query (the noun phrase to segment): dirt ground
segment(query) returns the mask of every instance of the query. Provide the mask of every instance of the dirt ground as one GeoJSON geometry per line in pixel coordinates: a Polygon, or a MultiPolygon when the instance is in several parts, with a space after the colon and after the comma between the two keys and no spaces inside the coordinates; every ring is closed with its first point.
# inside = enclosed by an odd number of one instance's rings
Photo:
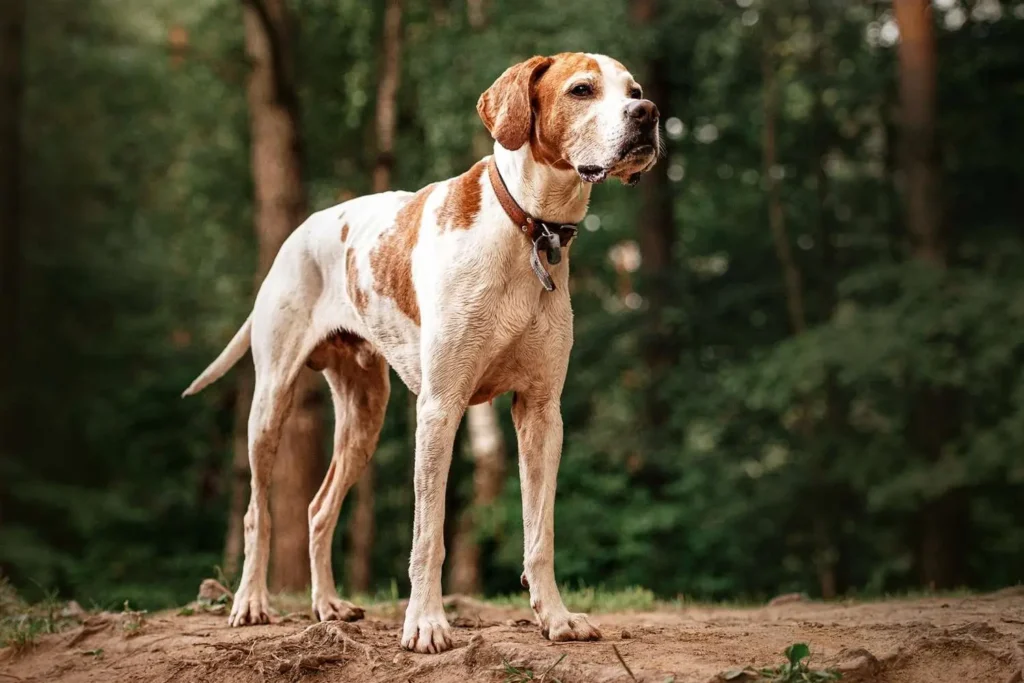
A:
{"type": "Polygon", "coordinates": [[[456,649],[441,655],[415,655],[399,650],[400,613],[388,606],[368,610],[366,620],[353,624],[334,622],[315,624],[305,615],[279,616],[272,625],[229,629],[224,614],[166,612],[137,617],[114,614],[88,616],[82,625],[63,633],[44,636],[25,652],[0,651],[0,680],[73,683],[125,681],[129,683],[323,681],[462,683],[473,681],[517,683],[521,681],[699,683],[724,680],[725,672],[750,665],[758,667],[781,664],[783,650],[794,642],[808,642],[812,651],[811,669],[838,669],[844,680],[877,683],[960,683],[966,681],[1021,683],[1024,666],[1024,589],[1016,588],[985,596],[909,599],[869,603],[819,603],[800,601],[749,609],[692,607],[594,615],[605,637],[597,643],[550,643],[543,639],[527,611],[489,606],[467,598],[449,603],[456,649]]]}

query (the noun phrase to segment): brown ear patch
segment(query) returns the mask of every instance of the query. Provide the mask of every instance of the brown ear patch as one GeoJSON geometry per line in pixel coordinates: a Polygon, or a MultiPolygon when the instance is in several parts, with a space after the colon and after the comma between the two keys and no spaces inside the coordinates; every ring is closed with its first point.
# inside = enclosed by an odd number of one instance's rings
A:
{"type": "Polygon", "coordinates": [[[346,252],[346,283],[347,289],[350,299],[358,312],[361,314],[365,312],[368,305],[368,296],[366,292],[361,289],[358,280],[358,268],[355,261],[355,252],[353,248],[349,247],[346,252]]]}
{"type": "Polygon", "coordinates": [[[476,163],[466,172],[450,181],[448,187],[448,192],[438,213],[438,224],[440,229],[469,229],[473,224],[476,217],[480,210],[482,189],[481,180],[486,164],[482,159],[476,163]]]}
{"type": "Polygon", "coordinates": [[[412,252],[416,245],[425,204],[435,185],[431,184],[416,192],[397,213],[394,228],[381,238],[380,244],[370,254],[370,262],[374,278],[374,291],[380,295],[393,299],[397,307],[416,325],[420,325],[420,313],[412,278],[412,252]]]}
{"type": "Polygon", "coordinates": [[[534,80],[552,63],[552,58],[548,57],[535,56],[509,68],[480,96],[477,105],[478,114],[493,138],[506,149],[516,150],[529,142],[532,123],[531,91],[534,80]]]}
{"type": "Polygon", "coordinates": [[[341,232],[340,237],[341,235],[341,241],[343,242],[347,241],[349,233],[349,225],[346,223],[342,225],[341,232]]]}

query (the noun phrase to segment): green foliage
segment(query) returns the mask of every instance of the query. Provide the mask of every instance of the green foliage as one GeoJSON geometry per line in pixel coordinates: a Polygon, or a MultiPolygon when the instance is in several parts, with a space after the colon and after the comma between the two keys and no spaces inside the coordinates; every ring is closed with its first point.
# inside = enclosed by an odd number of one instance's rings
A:
{"type": "MultiPolygon", "coordinates": [[[[638,587],[629,587],[617,590],[611,590],[599,587],[574,587],[565,585],[560,588],[563,600],[568,608],[575,612],[616,612],[630,610],[640,611],[653,609],[659,604],[653,592],[647,589],[638,587]]],[[[494,597],[489,601],[501,605],[507,605],[525,608],[529,608],[529,597],[527,593],[523,593],[494,597]]]]}
{"type": "MultiPolygon", "coordinates": [[[[510,63],[533,54],[580,49],[614,55],[647,84],[657,64],[667,74],[661,108],[667,150],[655,172],[669,176],[675,244],[667,273],[617,272],[609,254],[617,246],[643,240],[645,187],[599,186],[571,258],[575,344],[561,404],[565,431],[556,507],[558,578],[568,586],[602,586],[568,594],[573,609],[647,609],[657,600],[764,599],[781,592],[880,594],[927,588],[921,537],[930,520],[939,520],[956,566],[946,587],[992,588],[1024,581],[1024,240],[1020,231],[1024,94],[1014,77],[1024,68],[1024,22],[1005,0],[999,20],[975,18],[951,29],[945,8],[934,9],[938,44],[937,130],[943,185],[941,212],[950,250],[946,269],[930,268],[912,259],[902,200],[895,47],[872,38],[892,19],[886,4],[803,0],[665,3],[653,25],[638,25],[626,1],[487,3],[484,26],[470,27],[464,2],[407,2],[393,185],[408,190],[463,170],[479,153],[475,99],[510,63]],[[766,211],[762,59],[770,35],[779,94],[777,175],[789,240],[802,277],[807,329],[794,335],[766,211]],[[667,339],[670,363],[654,369],[646,357],[652,335],[667,339]],[[663,421],[650,420],[651,401],[668,406],[663,421]]],[[[251,306],[255,260],[241,18],[237,1],[157,0],[145,3],[37,0],[29,4],[22,177],[25,233],[19,383],[0,398],[23,415],[24,439],[0,446],[0,564],[27,598],[39,600],[48,588],[116,610],[127,599],[141,610],[185,603],[221,560],[230,483],[235,384],[230,377],[188,402],[178,392],[218,353],[251,306]],[[184,29],[188,47],[178,56],[167,44],[171,28],[184,29]]],[[[382,2],[294,0],[306,184],[313,210],[369,190],[382,2]]],[[[373,594],[395,603],[406,593],[413,502],[411,396],[396,377],[378,452],[373,594]]],[[[486,595],[504,595],[518,586],[524,546],[508,396],[494,402],[502,416],[511,473],[496,504],[475,514],[486,595]]],[[[472,464],[457,448],[447,520],[456,520],[471,491],[472,464]]],[[[334,564],[341,576],[346,545],[340,531],[334,564]]],[[[29,641],[34,626],[11,621],[29,641]]]]}
{"type": "Polygon", "coordinates": [[[58,633],[76,622],[72,619],[62,616],[62,606],[54,592],[47,593],[42,600],[35,604],[28,604],[22,600],[6,578],[0,574],[0,649],[10,647],[14,653],[18,654],[34,646],[39,636],[52,633],[58,633]]]}
{"type": "Polygon", "coordinates": [[[784,652],[787,661],[779,666],[756,669],[748,667],[744,669],[732,670],[720,675],[724,681],[736,681],[753,679],[770,681],[774,683],[824,683],[841,679],[841,674],[832,670],[814,670],[809,668],[809,661],[811,654],[809,646],[804,643],[795,643],[786,648],[784,652]]]}

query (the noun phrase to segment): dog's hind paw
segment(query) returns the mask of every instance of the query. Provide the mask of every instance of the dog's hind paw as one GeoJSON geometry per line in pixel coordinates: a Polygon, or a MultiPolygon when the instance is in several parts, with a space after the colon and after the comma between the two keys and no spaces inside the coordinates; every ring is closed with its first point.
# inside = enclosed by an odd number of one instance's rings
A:
{"type": "Polygon", "coordinates": [[[228,620],[228,625],[232,627],[270,623],[269,603],[266,591],[251,591],[242,589],[236,594],[228,620]]]}
{"type": "Polygon", "coordinates": [[[332,598],[314,599],[313,606],[314,617],[320,622],[329,621],[339,621],[350,622],[363,619],[364,615],[363,609],[337,597],[332,598]]]}
{"type": "Polygon", "coordinates": [[[548,622],[547,626],[543,628],[543,635],[550,640],[555,642],[576,641],[594,641],[602,639],[602,635],[599,629],[591,624],[585,614],[567,612],[559,616],[552,617],[548,622]]]}

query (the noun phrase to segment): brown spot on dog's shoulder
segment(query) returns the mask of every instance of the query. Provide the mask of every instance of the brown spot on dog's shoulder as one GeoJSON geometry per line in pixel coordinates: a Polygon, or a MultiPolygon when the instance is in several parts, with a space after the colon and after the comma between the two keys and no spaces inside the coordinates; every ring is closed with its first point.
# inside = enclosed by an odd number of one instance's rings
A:
{"type": "Polygon", "coordinates": [[[564,92],[565,81],[575,74],[592,74],[591,82],[597,91],[601,86],[601,68],[596,59],[584,53],[562,53],[554,56],[551,65],[538,79],[533,99],[536,120],[531,132],[530,151],[536,161],[563,169],[572,168],[565,160],[564,150],[573,135],[579,134],[571,127],[593,102],[588,100],[576,98],[564,92]]]}
{"type": "Polygon", "coordinates": [[[370,254],[370,263],[374,281],[374,291],[383,296],[391,298],[402,312],[418,326],[420,322],[420,313],[412,278],[412,252],[418,242],[419,230],[426,201],[435,187],[432,183],[412,195],[397,213],[394,227],[382,237],[378,245],[370,254]]]}
{"type": "Polygon", "coordinates": [[[358,279],[358,268],[355,259],[355,252],[353,248],[349,247],[346,252],[346,281],[347,291],[352,302],[357,311],[361,314],[365,312],[368,305],[368,294],[360,287],[358,279]]]}
{"type": "Polygon", "coordinates": [[[447,194],[438,213],[438,225],[441,230],[448,229],[470,229],[480,209],[482,189],[481,179],[486,165],[485,160],[480,160],[467,171],[449,182],[447,194]]]}
{"type": "Polygon", "coordinates": [[[346,223],[344,223],[341,228],[341,241],[343,242],[347,241],[349,233],[349,225],[346,223]]]}

